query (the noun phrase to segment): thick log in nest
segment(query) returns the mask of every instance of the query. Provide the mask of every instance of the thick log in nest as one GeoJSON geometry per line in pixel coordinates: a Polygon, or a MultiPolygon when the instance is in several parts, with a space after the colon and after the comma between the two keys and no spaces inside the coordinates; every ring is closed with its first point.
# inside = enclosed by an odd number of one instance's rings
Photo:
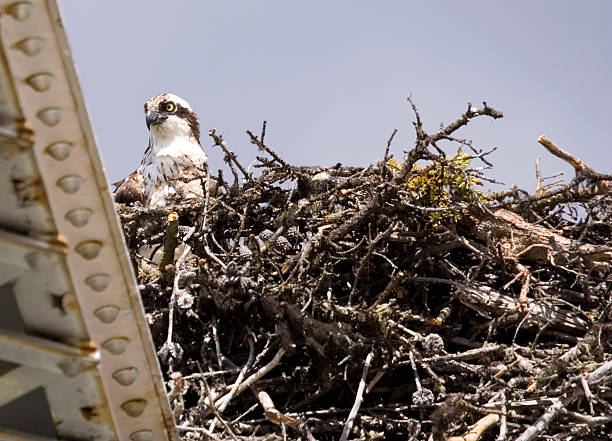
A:
{"type": "Polygon", "coordinates": [[[469,108],[460,118],[431,135],[425,132],[417,109],[409,99],[415,113],[416,142],[399,161],[388,154],[395,130],[381,161],[366,168],[291,166],[264,143],[265,125],[261,135],[247,134],[260,151],[257,175],[241,165],[218,133],[210,132],[215,144],[225,151],[235,182],[219,181],[225,192],[216,198],[176,205],[165,211],[118,205],[128,244],[132,252],[145,307],[160,358],[176,422],[183,439],[314,440],[378,439],[393,440],[534,440],[544,436],[554,439],[603,440],[612,429],[611,272],[612,250],[612,200],[608,175],[601,175],[543,137],[545,148],[576,165],[577,177],[568,184],[545,185],[546,179],[538,175],[538,191],[533,196],[516,188],[492,195],[478,189],[490,164],[485,153],[453,134],[475,117],[501,118],[502,114],[487,105],[469,108]],[[464,150],[453,155],[445,154],[441,144],[459,143],[464,150]]]}

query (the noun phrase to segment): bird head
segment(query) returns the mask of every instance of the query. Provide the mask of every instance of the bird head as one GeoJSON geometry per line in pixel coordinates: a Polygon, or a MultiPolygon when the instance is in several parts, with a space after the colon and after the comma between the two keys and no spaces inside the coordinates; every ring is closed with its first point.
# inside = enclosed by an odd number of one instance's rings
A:
{"type": "Polygon", "coordinates": [[[144,109],[147,127],[150,129],[151,136],[163,138],[180,137],[193,137],[199,144],[199,138],[200,134],[198,117],[197,116],[187,101],[173,94],[161,94],[146,101],[144,105],[144,109]]]}

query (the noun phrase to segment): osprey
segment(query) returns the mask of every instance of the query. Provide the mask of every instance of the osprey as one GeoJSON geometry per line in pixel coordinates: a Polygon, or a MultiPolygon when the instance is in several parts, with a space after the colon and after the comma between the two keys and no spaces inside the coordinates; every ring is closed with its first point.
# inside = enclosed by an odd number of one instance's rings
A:
{"type": "Polygon", "coordinates": [[[207,156],[198,140],[200,135],[198,117],[186,101],[174,94],[162,94],[145,101],[144,108],[146,123],[150,132],[149,143],[139,168],[125,179],[115,183],[115,202],[122,203],[142,202],[146,207],[160,208],[176,199],[204,197],[208,187],[213,187],[213,181],[209,175],[207,164],[207,156]]]}

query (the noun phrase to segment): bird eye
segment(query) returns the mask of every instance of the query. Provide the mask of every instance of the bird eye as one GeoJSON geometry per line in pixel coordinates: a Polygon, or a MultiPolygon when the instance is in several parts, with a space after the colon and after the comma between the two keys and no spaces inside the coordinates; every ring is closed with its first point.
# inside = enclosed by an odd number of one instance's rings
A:
{"type": "Polygon", "coordinates": [[[164,107],[165,111],[169,112],[173,112],[175,110],[175,106],[174,103],[168,102],[164,104],[164,107]]]}

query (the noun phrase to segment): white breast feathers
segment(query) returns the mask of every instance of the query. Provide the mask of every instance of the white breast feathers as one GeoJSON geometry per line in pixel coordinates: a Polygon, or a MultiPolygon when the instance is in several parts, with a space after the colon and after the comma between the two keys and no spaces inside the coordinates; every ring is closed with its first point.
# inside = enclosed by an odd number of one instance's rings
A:
{"type": "Polygon", "coordinates": [[[169,199],[177,199],[201,197],[205,195],[206,182],[209,176],[207,165],[207,156],[200,145],[192,139],[184,137],[174,137],[170,139],[163,137],[155,137],[152,132],[149,148],[146,153],[141,166],[145,184],[145,205],[152,207],[164,207],[169,199]]]}

